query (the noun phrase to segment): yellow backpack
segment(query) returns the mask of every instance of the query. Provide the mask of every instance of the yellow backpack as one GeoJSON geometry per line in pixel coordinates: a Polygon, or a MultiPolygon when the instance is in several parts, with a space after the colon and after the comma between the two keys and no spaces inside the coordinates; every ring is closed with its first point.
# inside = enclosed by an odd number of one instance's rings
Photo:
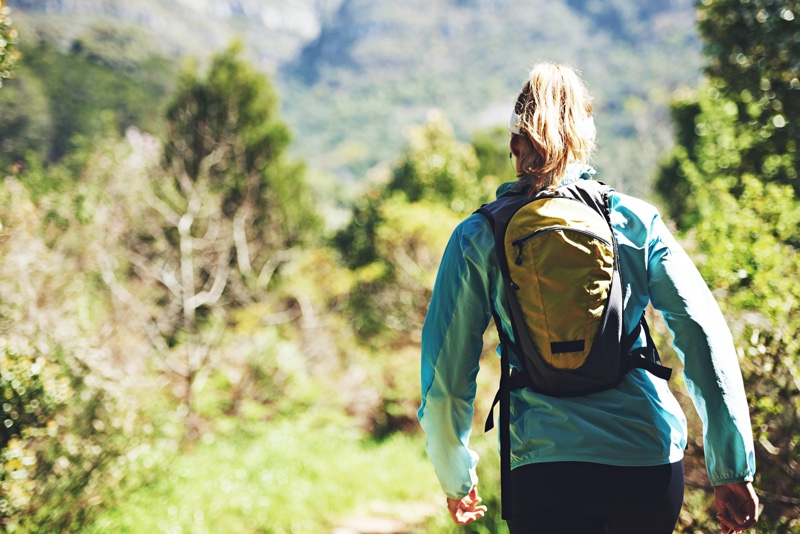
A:
{"type": "MultiPolygon", "coordinates": [[[[500,403],[501,471],[503,482],[508,479],[510,460],[508,428],[510,391],[527,387],[538,393],[559,397],[582,396],[616,387],[631,369],[642,368],[665,380],[669,379],[672,370],[663,367],[643,316],[629,334],[624,324],[621,274],[616,241],[610,221],[609,196],[612,188],[594,180],[579,180],[552,190],[543,190],[533,195],[526,189],[518,190],[480,208],[477,212],[488,218],[494,231],[496,253],[503,279],[513,339],[504,332],[497,311],[492,311],[501,341],[501,382],[494,404],[500,403]],[[509,373],[508,348],[517,355],[524,369],[509,373]],[[632,350],[632,345],[643,332],[647,341],[643,347],[632,350]]],[[[510,514],[509,499],[503,499],[503,518],[510,514]]],[[[487,431],[494,427],[491,411],[486,424],[487,431]]]]}

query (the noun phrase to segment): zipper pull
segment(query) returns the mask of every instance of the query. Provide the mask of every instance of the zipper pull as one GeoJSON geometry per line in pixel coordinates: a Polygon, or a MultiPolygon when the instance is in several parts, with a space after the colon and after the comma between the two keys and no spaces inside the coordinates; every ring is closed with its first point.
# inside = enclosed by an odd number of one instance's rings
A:
{"type": "Polygon", "coordinates": [[[518,291],[520,288],[513,280],[509,278],[508,281],[508,282],[510,286],[513,290],[518,291]]]}
{"type": "Polygon", "coordinates": [[[515,259],[515,264],[517,265],[521,265],[523,261],[522,258],[523,244],[519,243],[521,244],[516,245],[516,246],[518,250],[517,256],[515,259]]]}

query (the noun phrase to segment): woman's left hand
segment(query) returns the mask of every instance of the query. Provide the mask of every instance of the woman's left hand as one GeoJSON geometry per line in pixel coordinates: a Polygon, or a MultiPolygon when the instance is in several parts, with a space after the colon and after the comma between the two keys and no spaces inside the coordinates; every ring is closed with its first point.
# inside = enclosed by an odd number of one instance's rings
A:
{"type": "Polygon", "coordinates": [[[452,518],[456,524],[465,525],[470,523],[484,516],[487,510],[487,506],[478,506],[481,500],[477,492],[477,486],[473,486],[468,495],[461,499],[455,499],[447,498],[447,506],[452,518]]]}

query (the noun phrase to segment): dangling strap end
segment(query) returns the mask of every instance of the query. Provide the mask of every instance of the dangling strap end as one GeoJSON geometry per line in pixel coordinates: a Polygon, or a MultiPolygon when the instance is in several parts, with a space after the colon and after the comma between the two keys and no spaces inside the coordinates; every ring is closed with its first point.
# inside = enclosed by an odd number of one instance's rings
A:
{"type": "Polygon", "coordinates": [[[634,356],[634,361],[633,368],[640,368],[645,370],[657,377],[667,381],[671,378],[672,369],[659,364],[649,359],[642,353],[639,353],[634,356]]]}
{"type": "Polygon", "coordinates": [[[498,390],[489,411],[485,424],[484,431],[488,432],[494,428],[494,415],[493,417],[494,408],[500,401],[501,392],[498,390]]]}

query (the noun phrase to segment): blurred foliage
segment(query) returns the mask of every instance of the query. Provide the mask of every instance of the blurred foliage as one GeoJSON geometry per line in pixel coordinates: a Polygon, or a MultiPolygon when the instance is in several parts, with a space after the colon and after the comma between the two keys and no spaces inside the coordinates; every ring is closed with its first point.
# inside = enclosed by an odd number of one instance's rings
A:
{"type": "Polygon", "coordinates": [[[495,127],[490,129],[480,130],[474,133],[470,141],[473,147],[479,163],[477,174],[492,183],[498,184],[516,179],[516,171],[514,162],[510,156],[510,135],[506,127],[495,127]]]}
{"type": "MultiPolygon", "coordinates": [[[[118,58],[117,62],[106,60],[105,48],[114,38],[125,42],[138,37],[122,33],[100,39],[79,38],[69,52],[62,52],[45,39],[23,39],[23,58],[18,63],[13,80],[9,80],[0,92],[0,116],[4,118],[0,136],[0,168],[59,161],[96,136],[114,132],[117,136],[134,124],[157,134],[161,129],[161,109],[174,83],[173,67],[169,61],[154,55],[134,56],[130,59],[118,58]]],[[[129,44],[124,50],[140,50],[148,47],[129,44]]]]}
{"type": "Polygon", "coordinates": [[[34,347],[32,343],[41,344],[46,335],[38,331],[29,339],[0,338],[0,392],[2,396],[4,421],[0,453],[0,523],[6,531],[43,532],[71,532],[91,521],[95,509],[99,510],[120,482],[125,459],[122,455],[130,445],[126,434],[133,433],[132,420],[120,409],[119,401],[101,385],[93,382],[91,373],[84,363],[67,354],[63,347],[34,347]]]}
{"type": "MultiPolygon", "coordinates": [[[[241,45],[234,44],[214,57],[205,72],[200,73],[192,64],[181,76],[174,96],[166,111],[164,144],[134,128],[128,131],[124,143],[127,154],[115,163],[115,175],[103,186],[108,194],[94,214],[103,221],[97,253],[103,277],[117,304],[131,312],[134,326],[149,340],[160,370],[174,380],[174,390],[184,412],[188,439],[201,436],[205,423],[195,411],[195,382],[202,382],[215,372],[214,359],[221,359],[225,330],[235,324],[232,312],[249,307],[263,314],[259,324],[263,329],[289,322],[301,335],[314,310],[306,295],[282,287],[283,272],[306,255],[303,247],[319,239],[320,221],[304,172],[304,166],[288,159],[289,130],[279,117],[277,97],[268,79],[241,59],[241,45]]],[[[268,349],[277,350],[277,342],[268,349]]]]}
{"type": "Polygon", "coordinates": [[[377,167],[368,179],[367,191],[354,202],[352,220],[334,235],[333,241],[347,267],[354,270],[358,283],[350,295],[346,309],[352,310],[355,330],[362,336],[368,338],[382,334],[397,342],[418,341],[440,257],[450,234],[460,220],[492,197],[496,178],[478,177],[479,162],[472,146],[455,139],[452,127],[441,112],[431,112],[427,124],[410,129],[408,146],[393,168],[377,167]]]}
{"type": "Polygon", "coordinates": [[[737,197],[730,193],[731,180],[716,176],[693,193],[703,214],[690,233],[704,278],[717,293],[735,336],[749,400],[756,442],[757,472],[756,486],[760,492],[765,508],[761,523],[765,532],[794,532],[800,523],[800,483],[800,472],[797,468],[800,457],[800,369],[798,365],[800,326],[797,309],[800,302],[800,286],[796,274],[800,268],[800,257],[797,252],[800,206],[790,186],[763,182],[751,176],[737,177],[743,188],[737,197]]]}
{"type": "MultiPolygon", "coordinates": [[[[792,0],[769,1],[704,0],[698,4],[699,25],[709,62],[706,70],[709,79],[706,86],[693,93],[681,90],[673,106],[673,117],[676,124],[677,152],[664,164],[656,182],[656,188],[667,201],[670,211],[684,228],[691,226],[697,213],[692,200],[682,205],[692,185],[681,162],[688,159],[708,176],[716,172],[732,177],[754,175],[763,180],[791,185],[796,193],[800,191],[800,151],[796,145],[800,136],[800,66],[795,58],[800,57],[800,44],[796,2],[792,0]]],[[[736,195],[743,186],[734,179],[730,185],[731,191],[736,195]]]]}
{"type": "Polygon", "coordinates": [[[12,75],[12,71],[20,55],[18,48],[18,42],[19,38],[17,30],[12,27],[12,21],[10,15],[10,9],[3,4],[5,3],[0,3],[0,87],[2,87],[4,79],[9,79],[12,75]]]}
{"type": "MultiPolygon", "coordinates": [[[[706,41],[705,50],[709,57],[708,80],[694,91],[681,92],[672,107],[676,125],[677,147],[662,167],[657,184],[670,213],[687,235],[687,243],[710,287],[714,290],[733,331],[747,389],[756,441],[757,472],[755,485],[765,507],[758,530],[769,532],[795,532],[800,524],[800,447],[800,375],[798,371],[800,324],[800,286],[797,282],[800,210],[797,194],[800,189],[797,122],[800,87],[796,57],[800,54],[795,1],[750,1],[704,0],[698,4],[700,30],[706,41]]],[[[704,501],[686,498],[702,507],[704,501]]],[[[692,515],[703,517],[702,509],[692,515]]]]}
{"type": "Polygon", "coordinates": [[[49,222],[46,208],[31,203],[28,192],[12,177],[0,184],[0,229],[0,347],[0,394],[2,405],[2,429],[0,433],[0,521],[4,531],[37,532],[73,532],[92,520],[94,513],[113,502],[127,461],[126,454],[136,445],[135,426],[139,419],[135,402],[124,397],[125,380],[108,356],[108,346],[96,332],[93,316],[98,301],[87,299],[83,291],[90,284],[69,239],[48,243],[49,222]]]}
{"type": "Polygon", "coordinates": [[[369,414],[367,427],[375,437],[384,438],[398,431],[412,431],[417,429],[419,345],[422,327],[442,253],[450,235],[458,223],[494,195],[499,179],[495,174],[480,174],[494,171],[493,163],[499,159],[498,150],[502,153],[508,134],[488,133],[477,141],[486,160],[479,160],[476,147],[457,140],[452,126],[442,112],[431,111],[425,124],[408,129],[408,146],[392,166],[375,166],[366,177],[365,191],[353,199],[351,220],[333,235],[332,241],[344,266],[352,275],[351,288],[336,311],[348,317],[358,343],[375,357],[364,367],[375,383],[378,398],[369,414]],[[387,365],[385,354],[392,354],[391,365],[387,365]]]}
{"type": "Polygon", "coordinates": [[[296,411],[291,417],[267,421],[219,417],[215,434],[209,434],[183,455],[168,455],[157,478],[98,519],[85,533],[123,532],[147,534],[154,532],[248,532],[253,533],[332,532],[361,517],[378,517],[399,526],[397,531],[425,532],[417,522],[426,515],[444,510],[431,509],[432,489],[436,487],[435,477],[427,465],[423,445],[417,437],[398,434],[378,444],[365,439],[360,430],[339,411],[296,411]]]}
{"type": "Polygon", "coordinates": [[[723,81],[717,87],[722,95],[735,105],[739,121],[748,125],[748,130],[759,135],[750,147],[740,147],[740,161],[737,166],[740,172],[764,176],[768,180],[792,185],[796,193],[800,192],[800,178],[797,174],[800,164],[800,151],[796,150],[800,134],[800,14],[796,0],[704,0],[698,4],[699,28],[705,42],[705,52],[710,61],[706,69],[710,79],[723,81]],[[775,156],[787,157],[785,164],[776,165],[772,162],[775,156]]]}
{"type": "Polygon", "coordinates": [[[237,41],[212,59],[204,78],[191,69],[180,78],[177,92],[166,112],[166,138],[164,153],[167,166],[176,164],[175,173],[184,172],[195,182],[207,176],[211,193],[222,192],[222,213],[232,220],[236,214],[247,216],[246,225],[260,232],[247,238],[251,242],[263,240],[262,248],[282,248],[300,242],[311,232],[319,229],[319,217],[314,211],[313,202],[302,165],[288,161],[285,153],[291,140],[288,128],[279,115],[278,97],[269,80],[242,59],[243,44],[237,41]]]}
{"type": "Polygon", "coordinates": [[[490,193],[479,180],[478,174],[479,162],[473,147],[456,140],[453,128],[442,112],[435,110],[428,113],[428,121],[424,126],[411,128],[409,135],[409,146],[394,169],[386,189],[388,196],[396,192],[405,196],[408,202],[413,203],[425,200],[448,207],[454,212],[462,215],[473,211],[475,203],[484,201],[490,193]]]}

